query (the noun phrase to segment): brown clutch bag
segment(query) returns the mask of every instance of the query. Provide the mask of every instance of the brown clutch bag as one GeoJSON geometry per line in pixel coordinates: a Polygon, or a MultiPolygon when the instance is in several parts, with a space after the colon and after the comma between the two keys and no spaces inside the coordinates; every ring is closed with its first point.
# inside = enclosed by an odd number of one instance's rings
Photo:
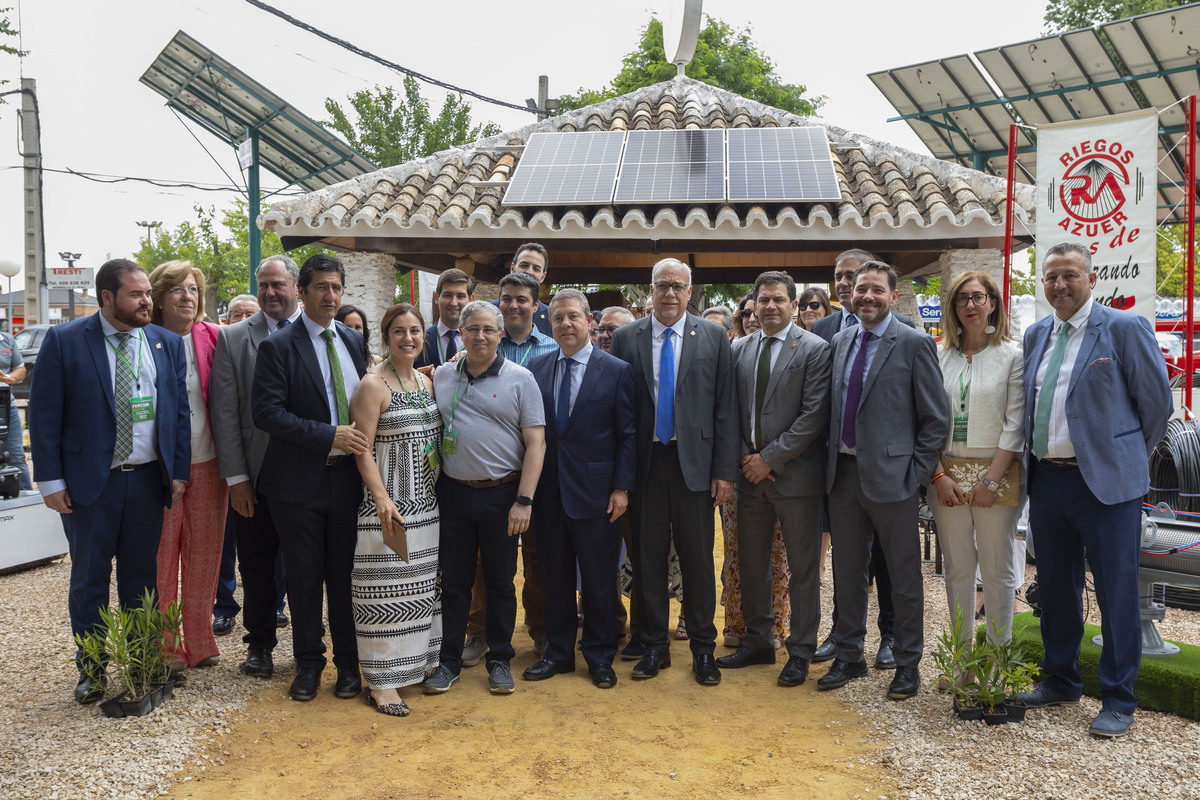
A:
{"type": "MultiPolygon", "coordinates": [[[[966,491],[979,482],[991,463],[991,459],[963,457],[959,458],[943,456],[941,460],[942,467],[950,477],[966,491]]],[[[1000,481],[1000,488],[994,500],[995,504],[1007,506],[1015,506],[1019,503],[1020,487],[1020,460],[1014,459],[1000,481]]]]}
{"type": "Polygon", "coordinates": [[[393,517],[389,532],[388,526],[383,526],[381,531],[383,540],[386,545],[400,556],[405,563],[409,563],[409,558],[406,529],[399,517],[393,517]]]}

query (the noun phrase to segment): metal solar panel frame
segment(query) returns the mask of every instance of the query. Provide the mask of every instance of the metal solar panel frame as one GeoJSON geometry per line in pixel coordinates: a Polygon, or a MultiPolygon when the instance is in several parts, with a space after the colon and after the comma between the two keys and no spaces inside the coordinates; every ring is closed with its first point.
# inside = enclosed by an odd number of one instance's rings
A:
{"type": "Polygon", "coordinates": [[[727,195],[727,159],[724,129],[685,129],[681,130],[635,130],[628,133],[613,200],[617,204],[627,205],[650,204],[683,204],[725,202],[727,195]],[[687,177],[688,184],[698,178],[702,183],[701,191],[692,193],[675,189],[680,165],[703,165],[703,176],[696,176],[694,167],[687,177]],[[695,158],[690,152],[694,140],[705,144],[703,157],[695,158]],[[655,144],[655,155],[649,160],[643,155],[643,148],[651,143],[655,144]],[[719,192],[714,191],[714,167],[720,168],[719,192]],[[654,173],[648,192],[642,179],[643,173],[654,173]],[[671,143],[670,152],[661,156],[663,143],[671,143]],[[660,189],[660,179],[667,180],[666,189],[660,189]],[[709,156],[713,152],[719,153],[719,160],[709,156]]]}
{"type": "Polygon", "coordinates": [[[376,166],[335,135],[183,31],[179,30],[139,80],[167,99],[168,106],[234,147],[244,141],[253,127],[259,131],[259,161],[271,172],[285,182],[312,191],[378,170],[376,166]]]}
{"type": "Polygon", "coordinates": [[[582,131],[578,132],[541,132],[530,134],[501,203],[512,206],[547,206],[604,205],[612,202],[626,141],[624,131],[582,131]],[[581,191],[586,186],[589,175],[594,175],[588,191],[581,191]],[[552,184],[556,191],[550,193],[552,184]],[[564,151],[564,143],[570,149],[564,151]]]}
{"type": "MultiPolygon", "coordinates": [[[[726,131],[727,197],[730,202],[835,202],[842,199],[826,130],[819,126],[794,126],[779,128],[758,128],[730,129],[726,131]],[[747,169],[753,164],[774,165],[782,178],[785,165],[795,165],[797,173],[803,172],[804,165],[812,165],[819,188],[828,188],[825,192],[802,192],[789,194],[782,191],[777,194],[738,192],[736,186],[736,165],[746,165],[747,169]],[[773,159],[764,154],[759,158],[735,158],[735,139],[757,140],[761,143],[776,140],[790,139],[789,148],[780,147],[773,159]],[[800,137],[809,148],[808,157],[785,158],[790,152],[799,156],[797,144],[800,137]]],[[[770,167],[764,167],[764,175],[775,174],[770,167]]],[[[797,181],[803,190],[804,178],[798,174],[797,181]]]]}

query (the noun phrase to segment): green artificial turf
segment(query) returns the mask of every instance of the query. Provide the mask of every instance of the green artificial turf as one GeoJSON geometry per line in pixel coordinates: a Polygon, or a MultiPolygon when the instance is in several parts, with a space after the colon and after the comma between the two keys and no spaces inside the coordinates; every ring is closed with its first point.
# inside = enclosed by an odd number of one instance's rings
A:
{"type": "MultiPolygon", "coordinates": [[[[1171,713],[1193,719],[1200,719],[1200,647],[1177,642],[1180,648],[1180,654],[1169,658],[1143,657],[1135,692],[1140,708],[1171,713]]],[[[1099,698],[1100,694],[1098,667],[1101,649],[1092,643],[1092,637],[1100,633],[1099,627],[1086,624],[1080,656],[1080,670],[1086,695],[1099,698]]],[[[1027,659],[1039,664],[1044,656],[1039,619],[1028,612],[1014,615],[1013,635],[1025,645],[1027,659]]]]}

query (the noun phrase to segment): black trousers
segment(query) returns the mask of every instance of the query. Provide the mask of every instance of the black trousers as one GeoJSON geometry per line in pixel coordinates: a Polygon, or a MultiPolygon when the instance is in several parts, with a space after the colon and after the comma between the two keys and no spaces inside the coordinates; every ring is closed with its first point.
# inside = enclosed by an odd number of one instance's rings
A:
{"type": "Polygon", "coordinates": [[[683,613],[693,655],[710,654],[714,651],[716,632],[714,621],[716,598],[713,555],[714,537],[714,503],[708,491],[695,492],[688,488],[680,466],[677,447],[655,444],[653,448],[646,485],[634,493],[635,513],[638,524],[635,530],[635,590],[638,594],[641,614],[641,639],[648,647],[664,652],[669,648],[668,621],[667,563],[672,538],[679,558],[684,587],[683,613]]]}
{"type": "Polygon", "coordinates": [[[251,646],[272,649],[277,645],[276,626],[276,612],[282,605],[284,589],[279,580],[281,576],[280,542],[267,497],[255,493],[255,513],[250,517],[243,517],[231,509],[228,516],[235,526],[237,566],[242,579],[243,597],[242,621],[246,631],[242,641],[251,646]]]}
{"type": "MultiPolygon", "coordinates": [[[[309,496],[267,497],[287,566],[288,602],[292,616],[293,650],[298,669],[321,669],[326,665],[325,646],[322,635],[322,588],[328,605],[328,618],[335,666],[342,668],[356,667],[358,663],[357,641],[351,602],[351,574],[357,537],[357,511],[362,498],[362,483],[354,461],[346,458],[334,466],[325,468],[316,490],[309,496]]],[[[274,626],[274,587],[273,580],[267,582],[268,612],[274,626]]],[[[247,627],[251,624],[249,602],[244,617],[247,627]]],[[[266,575],[273,576],[273,562],[266,575]]]]}

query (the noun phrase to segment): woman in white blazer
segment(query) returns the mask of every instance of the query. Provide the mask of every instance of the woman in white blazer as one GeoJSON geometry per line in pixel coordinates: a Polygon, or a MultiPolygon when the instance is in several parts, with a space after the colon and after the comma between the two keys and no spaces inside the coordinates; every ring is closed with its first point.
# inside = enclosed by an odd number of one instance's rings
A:
{"type": "Polygon", "coordinates": [[[1009,321],[995,281],[984,272],[968,271],[956,276],[943,298],[942,314],[944,337],[939,359],[952,417],[951,431],[932,482],[937,494],[929,498],[945,559],[947,600],[952,617],[959,606],[968,622],[974,618],[976,568],[982,579],[988,634],[995,642],[1010,639],[1015,591],[1022,582],[1013,547],[1021,496],[1018,456],[1024,448],[1024,415],[1023,356],[1021,348],[1009,335],[1009,321]]]}

